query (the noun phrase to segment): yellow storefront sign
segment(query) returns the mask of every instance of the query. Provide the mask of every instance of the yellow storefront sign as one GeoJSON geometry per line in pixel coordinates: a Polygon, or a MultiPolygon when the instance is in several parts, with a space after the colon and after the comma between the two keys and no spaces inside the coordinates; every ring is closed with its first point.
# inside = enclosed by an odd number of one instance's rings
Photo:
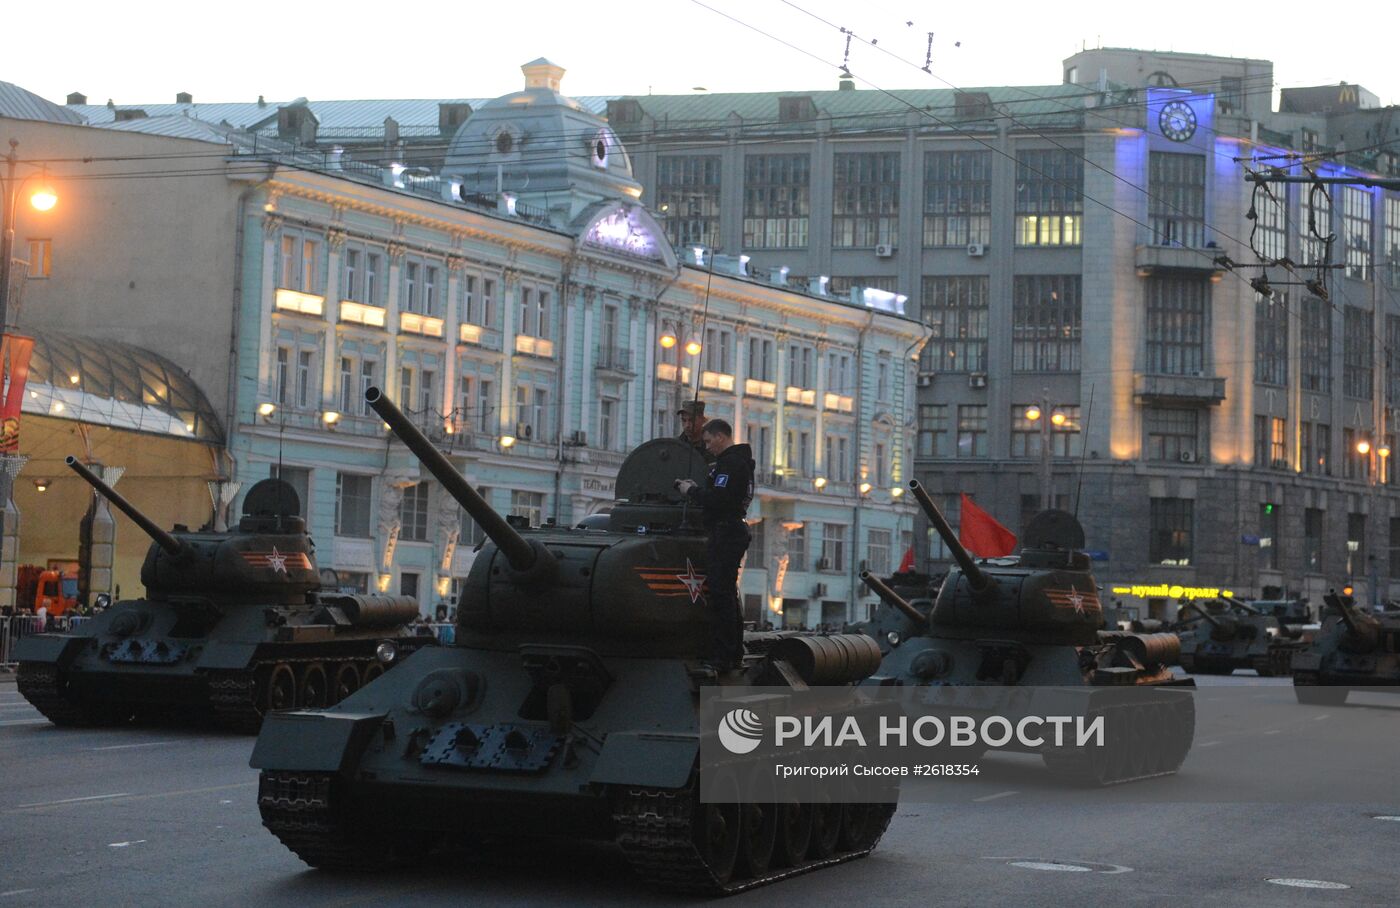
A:
{"type": "Polygon", "coordinates": [[[1165,598],[1177,600],[1215,599],[1234,595],[1231,590],[1212,587],[1191,587],[1173,584],[1153,584],[1114,585],[1110,588],[1114,595],[1142,598],[1165,598]]]}

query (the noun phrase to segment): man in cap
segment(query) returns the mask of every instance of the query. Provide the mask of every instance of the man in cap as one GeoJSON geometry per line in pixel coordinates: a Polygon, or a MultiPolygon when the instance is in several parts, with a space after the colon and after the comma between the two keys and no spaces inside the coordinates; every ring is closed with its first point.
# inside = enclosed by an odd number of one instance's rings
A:
{"type": "Polygon", "coordinates": [[[684,402],[677,412],[681,419],[682,431],[678,437],[694,448],[704,459],[705,463],[714,463],[715,457],[706,447],[703,437],[703,432],[706,422],[704,401],[696,399],[684,402]]]}

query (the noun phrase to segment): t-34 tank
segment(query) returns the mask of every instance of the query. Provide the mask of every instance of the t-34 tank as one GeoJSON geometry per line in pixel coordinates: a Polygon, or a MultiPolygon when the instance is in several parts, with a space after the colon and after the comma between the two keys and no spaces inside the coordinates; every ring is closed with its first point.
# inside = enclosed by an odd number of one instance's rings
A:
{"type": "MultiPolygon", "coordinates": [[[[376,389],[369,390],[369,404],[490,538],[476,555],[460,599],[454,644],[417,653],[405,666],[328,710],[279,713],[266,722],[250,763],[260,771],[259,805],[265,826],[308,865],[335,870],[362,870],[421,857],[441,835],[544,835],[615,841],[640,876],[661,887],[717,893],[733,892],[866,854],[875,846],[893,813],[893,805],[706,804],[698,800],[698,663],[708,648],[710,617],[704,598],[705,540],[698,513],[672,487],[676,478],[704,479],[704,463],[680,439],[651,440],[627,456],[616,481],[617,498],[606,529],[514,526],[490,508],[445,457],[376,389]]],[[[745,668],[716,678],[719,685],[849,685],[878,668],[879,649],[864,635],[747,634],[745,668]]]]}
{"type": "Polygon", "coordinates": [[[1184,606],[1202,619],[1178,635],[1181,639],[1180,665],[1191,674],[1230,674],[1237,669],[1253,669],[1261,676],[1288,675],[1293,656],[1307,647],[1299,631],[1285,623],[1282,618],[1269,615],[1239,600],[1229,599],[1223,608],[1211,609],[1193,601],[1184,606]]]}
{"type": "Polygon", "coordinates": [[[406,625],[419,614],[413,598],[321,593],[312,540],[306,533],[295,489],[280,479],[261,480],[247,492],[239,525],[228,533],[161,529],[72,456],[66,463],[154,540],[141,567],[145,598],[120,601],[70,632],[25,636],[16,648],[18,690],[50,720],[59,725],[117,724],[138,717],[155,719],[212,717],[221,727],[255,733],[269,710],[335,703],[432,639],[413,635],[406,625]]]}
{"type": "Polygon", "coordinates": [[[1019,716],[1056,714],[1068,704],[1074,715],[1106,717],[1107,736],[1126,734],[1128,746],[1039,749],[1049,770],[1077,782],[1104,785],[1176,772],[1191,747],[1195,722],[1190,680],[1175,679],[1170,669],[1178,654],[1178,640],[1174,634],[1141,634],[1101,631],[1102,611],[1078,521],[1062,510],[1038,514],[1024,533],[1019,559],[977,563],[961,544],[925,490],[914,480],[909,487],[959,565],[948,574],[928,612],[904,601],[882,581],[863,573],[862,577],[887,605],[868,626],[885,655],[878,675],[863,683],[920,687],[1047,688],[1043,697],[976,695],[976,702],[997,704],[997,712],[1015,722],[1019,716]]]}
{"type": "Polygon", "coordinates": [[[1331,593],[1323,597],[1327,608],[1321,627],[1306,650],[1294,656],[1292,666],[1293,684],[1298,703],[1338,706],[1345,702],[1350,690],[1366,690],[1400,694],[1400,611],[1388,611],[1377,614],[1364,613],[1358,610],[1352,597],[1331,593]]]}

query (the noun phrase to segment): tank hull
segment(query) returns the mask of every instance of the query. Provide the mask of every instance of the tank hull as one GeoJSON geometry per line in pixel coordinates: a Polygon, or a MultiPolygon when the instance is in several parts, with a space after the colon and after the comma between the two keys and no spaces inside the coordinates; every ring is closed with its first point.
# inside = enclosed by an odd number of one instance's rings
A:
{"type": "Polygon", "coordinates": [[[1295,693],[1300,704],[1341,705],[1352,691],[1400,694],[1400,654],[1395,650],[1400,638],[1400,614],[1389,612],[1378,617],[1374,644],[1357,646],[1341,618],[1335,615],[1328,616],[1310,645],[1293,659],[1292,670],[1295,693]]]}
{"type": "MultiPolygon", "coordinates": [[[[711,851],[714,831],[728,822],[698,800],[696,772],[699,752],[698,689],[683,659],[600,657],[582,647],[555,647],[555,657],[591,667],[568,680],[548,682],[539,664],[520,651],[454,646],[419,651],[401,668],[329,709],[274,714],[264,726],[250,763],[261,770],[259,800],[264,825],[310,865],[334,870],[381,866],[420,857],[443,834],[544,835],[616,842],[644,880],[671,890],[729,893],[870,853],[892,814],[894,805],[880,805],[861,836],[849,835],[829,850],[806,843],[791,860],[729,867],[711,851]]],[[[735,672],[720,683],[751,684],[751,678],[735,672]]],[[[762,826],[762,805],[753,805],[756,825],[762,826]]]]}

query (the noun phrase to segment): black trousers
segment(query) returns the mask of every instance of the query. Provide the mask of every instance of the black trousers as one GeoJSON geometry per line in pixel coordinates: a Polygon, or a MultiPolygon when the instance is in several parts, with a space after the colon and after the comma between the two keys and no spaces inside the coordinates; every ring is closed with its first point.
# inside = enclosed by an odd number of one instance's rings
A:
{"type": "Polygon", "coordinates": [[[740,665],[743,654],[743,621],[738,590],[738,572],[751,540],[749,528],[743,521],[722,522],[709,527],[707,551],[707,599],[711,612],[711,635],[710,660],[718,665],[740,665]]]}

